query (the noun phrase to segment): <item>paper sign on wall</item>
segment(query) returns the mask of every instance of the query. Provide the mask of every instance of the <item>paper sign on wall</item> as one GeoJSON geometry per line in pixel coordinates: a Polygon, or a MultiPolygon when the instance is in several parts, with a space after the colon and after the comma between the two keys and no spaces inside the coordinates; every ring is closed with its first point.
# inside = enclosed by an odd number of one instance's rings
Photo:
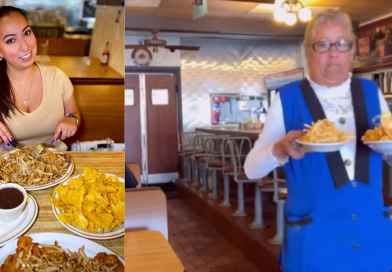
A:
{"type": "Polygon", "coordinates": [[[152,89],[152,105],[167,105],[169,104],[168,89],[152,89]]]}
{"type": "Polygon", "coordinates": [[[134,90],[132,89],[126,89],[125,92],[125,106],[133,106],[134,104],[134,90]]]}

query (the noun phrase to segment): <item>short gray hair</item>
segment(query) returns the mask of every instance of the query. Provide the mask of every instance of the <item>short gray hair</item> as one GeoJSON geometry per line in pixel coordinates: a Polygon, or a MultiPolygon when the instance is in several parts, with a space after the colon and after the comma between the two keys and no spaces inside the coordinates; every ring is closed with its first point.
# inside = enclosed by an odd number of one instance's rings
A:
{"type": "Polygon", "coordinates": [[[354,32],[350,16],[346,13],[338,10],[329,9],[316,15],[309,23],[307,27],[305,32],[304,43],[305,48],[311,46],[311,42],[315,35],[315,30],[317,29],[318,25],[323,24],[327,22],[340,22],[344,25],[348,32],[352,40],[356,45],[356,36],[354,32]]]}

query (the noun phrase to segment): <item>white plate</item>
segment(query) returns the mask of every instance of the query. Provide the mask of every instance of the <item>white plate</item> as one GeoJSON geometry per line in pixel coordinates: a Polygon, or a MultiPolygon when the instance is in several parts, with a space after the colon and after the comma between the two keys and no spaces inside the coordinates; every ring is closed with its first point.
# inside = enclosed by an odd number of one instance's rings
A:
{"type": "MultiPolygon", "coordinates": [[[[53,245],[56,240],[63,249],[69,248],[72,251],[76,251],[84,245],[85,249],[84,251],[86,255],[91,258],[95,257],[97,253],[104,252],[108,254],[115,254],[125,266],[125,263],[123,259],[113,252],[99,244],[89,240],[76,236],[68,234],[56,233],[38,233],[29,235],[33,240],[33,242],[38,243],[49,244],[53,245]]],[[[15,240],[0,249],[0,266],[3,264],[8,255],[16,253],[17,244],[17,240],[15,240]]]]}
{"type": "MultiPolygon", "coordinates": [[[[0,221],[0,247],[1,247],[22,235],[24,233],[29,229],[34,222],[38,214],[38,206],[36,200],[32,196],[28,194],[30,199],[27,204],[25,209],[22,213],[21,218],[25,217],[23,220],[17,219],[11,223],[2,221],[0,221]]],[[[0,258],[2,256],[0,253],[0,258]]]]}
{"type": "Polygon", "coordinates": [[[303,142],[299,140],[296,140],[296,144],[297,142],[299,145],[304,147],[311,152],[333,152],[338,151],[345,145],[350,141],[341,142],[337,143],[313,143],[303,142]]]}
{"type": "MultiPolygon", "coordinates": [[[[83,237],[91,239],[104,240],[117,238],[123,236],[125,233],[125,225],[124,223],[114,229],[110,232],[106,231],[105,229],[103,233],[96,233],[88,232],[84,230],[79,227],[75,227],[69,224],[66,224],[61,221],[58,217],[59,213],[60,214],[64,212],[58,209],[52,204],[52,207],[55,215],[58,221],[65,227],[72,232],[83,237]]],[[[80,176],[84,176],[84,174],[80,175],[76,175],[61,183],[59,186],[64,185],[66,185],[68,181],[75,178],[79,178],[80,176]]],[[[119,177],[119,181],[125,184],[125,180],[123,178],[119,177]]],[[[57,199],[58,197],[57,193],[56,192],[52,195],[57,199]]],[[[105,173],[106,174],[110,176],[114,176],[116,175],[105,173]]]]}
{"type": "MultiPolygon", "coordinates": [[[[70,158],[71,162],[66,173],[60,178],[51,183],[45,185],[39,186],[23,186],[26,191],[32,191],[41,190],[52,187],[59,184],[71,176],[74,170],[74,163],[71,157],[70,158]]],[[[20,149],[15,149],[2,156],[2,157],[7,158],[9,153],[14,153],[18,151],[20,149]]],[[[48,148],[48,150],[56,151],[57,152],[58,150],[52,148],[48,148]]],[[[59,152],[62,154],[65,154],[61,152],[59,152]]],[[[1,185],[1,181],[0,183],[1,185]]]]}
{"type": "Polygon", "coordinates": [[[392,141],[368,141],[363,143],[369,146],[369,148],[370,148],[379,153],[384,154],[392,153],[392,141]]]}

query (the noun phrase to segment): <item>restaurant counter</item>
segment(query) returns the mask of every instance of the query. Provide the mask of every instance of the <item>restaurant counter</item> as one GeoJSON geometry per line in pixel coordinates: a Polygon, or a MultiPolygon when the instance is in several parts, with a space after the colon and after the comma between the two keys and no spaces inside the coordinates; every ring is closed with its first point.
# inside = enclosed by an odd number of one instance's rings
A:
{"type": "Polygon", "coordinates": [[[235,137],[242,137],[240,136],[248,137],[252,140],[257,140],[259,135],[260,134],[262,129],[241,129],[237,127],[232,126],[232,127],[227,126],[227,127],[216,126],[216,127],[212,126],[210,127],[205,127],[197,128],[194,130],[206,133],[211,133],[217,135],[229,135],[235,137]]]}
{"type": "Polygon", "coordinates": [[[115,143],[124,143],[124,77],[118,73],[108,65],[101,65],[99,58],[90,58],[92,64],[86,65],[89,57],[67,56],[49,56],[50,61],[43,61],[43,56],[37,56],[36,62],[41,65],[46,65],[55,66],[62,70],[70,79],[74,87],[74,95],[79,109],[81,113],[81,124],[76,134],[64,142],[71,148],[71,144],[77,141],[84,141],[105,140],[110,137],[115,143]]]}

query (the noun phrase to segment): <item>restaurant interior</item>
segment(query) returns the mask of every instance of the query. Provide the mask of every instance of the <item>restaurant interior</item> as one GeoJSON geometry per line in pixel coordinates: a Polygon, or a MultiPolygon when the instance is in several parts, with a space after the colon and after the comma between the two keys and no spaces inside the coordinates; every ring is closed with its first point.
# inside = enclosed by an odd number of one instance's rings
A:
{"type": "MultiPolygon", "coordinates": [[[[389,0],[372,1],[362,0],[304,0],[293,18],[283,20],[278,11],[296,1],[253,0],[243,1],[210,0],[206,1],[145,0],[141,1],[125,1],[125,161],[139,183],[138,188],[126,189],[126,260],[133,264],[132,272],[151,271],[234,271],[243,272],[257,271],[268,272],[281,271],[277,259],[284,236],[284,207],[287,195],[284,170],[279,167],[262,179],[249,180],[243,170],[244,159],[262,130],[268,109],[278,89],[285,84],[306,77],[308,73],[303,48],[303,39],[308,17],[330,8],[344,11],[350,15],[358,39],[357,50],[352,65],[353,76],[375,80],[391,108],[392,104],[392,7],[389,0]],[[300,12],[300,8],[307,8],[306,12],[300,12]]],[[[392,207],[392,184],[390,168],[385,165],[383,174],[384,202],[392,207]]]]}
{"type": "MultiPolygon", "coordinates": [[[[79,117],[68,115],[66,105],[59,110],[59,123],[69,120],[76,123],[77,132],[72,136],[70,129],[61,150],[57,147],[58,141],[38,142],[33,145],[23,146],[17,137],[9,142],[20,144],[8,152],[1,151],[0,212],[0,271],[55,271],[59,271],[71,266],[78,271],[91,271],[92,267],[98,271],[108,271],[107,264],[92,259],[97,256],[113,258],[110,271],[124,271],[124,166],[124,18],[124,7],[122,1],[48,0],[33,1],[15,0],[0,0],[2,16],[12,23],[13,30],[23,24],[24,29],[5,36],[14,36],[20,51],[36,47],[38,54],[29,53],[28,60],[30,64],[27,69],[35,69],[34,62],[40,66],[42,87],[37,89],[42,93],[39,108],[54,102],[44,99],[47,94],[68,92],[71,84],[62,84],[57,76],[53,81],[53,90],[46,85],[52,75],[59,75],[70,79],[79,117]],[[101,210],[104,204],[117,207],[117,211],[101,210]],[[9,206],[6,200],[13,199],[12,192],[18,201],[9,206]],[[91,196],[99,185],[102,195],[96,194],[96,198],[91,196]],[[89,198],[90,205],[87,213],[84,199],[89,198]],[[12,5],[12,11],[4,16],[3,7],[8,10],[12,5]],[[60,197],[61,191],[68,195],[67,199],[60,197]],[[45,73],[41,71],[57,71],[57,74],[45,73]],[[62,201],[67,202],[67,209],[62,205],[62,201]],[[25,18],[29,25],[25,27],[25,18]]],[[[38,127],[45,124],[52,116],[38,123],[38,127]]],[[[40,110],[28,108],[27,113],[32,114],[40,110]]],[[[30,96],[21,103],[29,105],[30,96]]],[[[66,104],[68,100],[61,97],[61,103],[66,104]]],[[[28,131],[32,130],[31,125],[23,128],[28,131]]],[[[5,56],[1,61],[10,63],[5,56]]],[[[1,26],[4,32],[4,19],[1,26]]],[[[24,79],[18,79],[20,84],[24,79]]]]}

